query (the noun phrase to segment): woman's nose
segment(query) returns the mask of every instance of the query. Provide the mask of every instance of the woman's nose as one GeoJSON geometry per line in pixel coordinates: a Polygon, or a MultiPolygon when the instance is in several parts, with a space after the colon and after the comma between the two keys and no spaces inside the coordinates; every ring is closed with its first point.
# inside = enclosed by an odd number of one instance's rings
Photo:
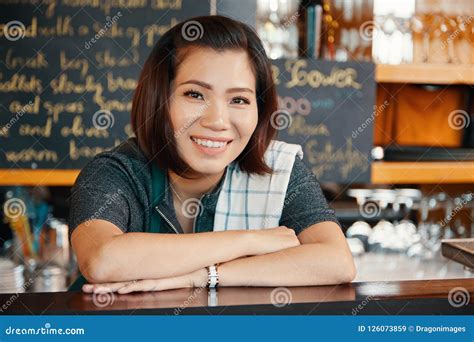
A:
{"type": "Polygon", "coordinates": [[[214,103],[210,103],[205,110],[201,117],[200,124],[204,127],[215,130],[223,130],[230,129],[230,125],[228,111],[226,106],[224,105],[214,103]]]}

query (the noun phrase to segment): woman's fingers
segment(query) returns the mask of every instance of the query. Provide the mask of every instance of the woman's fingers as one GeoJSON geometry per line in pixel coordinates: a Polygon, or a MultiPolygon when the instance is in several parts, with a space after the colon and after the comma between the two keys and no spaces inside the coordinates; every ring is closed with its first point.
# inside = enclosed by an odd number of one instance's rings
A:
{"type": "Polygon", "coordinates": [[[91,293],[93,289],[93,285],[91,284],[86,284],[82,286],[82,291],[86,293],[91,293]]]}
{"type": "Polygon", "coordinates": [[[161,290],[159,288],[159,284],[160,280],[141,280],[139,281],[130,283],[120,288],[117,292],[120,294],[125,294],[133,292],[138,292],[147,291],[149,292],[161,290]]]}
{"type": "Polygon", "coordinates": [[[158,291],[181,288],[192,287],[193,284],[189,274],[175,277],[158,279],[150,279],[134,281],[108,283],[92,284],[85,284],[82,288],[83,292],[89,293],[93,293],[116,292],[120,294],[124,294],[133,292],[152,291],[158,291]]]}
{"type": "Polygon", "coordinates": [[[137,282],[128,284],[120,288],[117,292],[120,294],[124,294],[133,292],[148,291],[159,291],[191,287],[193,286],[190,279],[189,275],[180,276],[168,278],[145,280],[141,280],[137,282]]]}
{"type": "Polygon", "coordinates": [[[132,282],[128,281],[126,282],[102,283],[94,284],[84,284],[82,288],[83,292],[90,293],[116,292],[119,289],[131,283],[132,282]]]}

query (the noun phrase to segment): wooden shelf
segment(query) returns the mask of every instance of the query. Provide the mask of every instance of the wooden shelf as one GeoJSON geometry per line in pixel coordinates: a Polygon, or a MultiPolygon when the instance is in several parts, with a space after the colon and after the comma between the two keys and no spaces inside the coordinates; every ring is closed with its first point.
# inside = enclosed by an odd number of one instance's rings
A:
{"type": "Polygon", "coordinates": [[[73,185],[80,171],[81,170],[61,170],[47,169],[35,170],[13,169],[0,169],[0,186],[13,185],[35,186],[39,185],[52,186],[69,186],[73,185]]]}
{"type": "Polygon", "coordinates": [[[474,84],[474,64],[436,64],[420,63],[418,64],[406,64],[394,65],[378,64],[376,67],[376,73],[375,78],[377,82],[394,83],[446,84],[474,84]]]}
{"type": "Polygon", "coordinates": [[[372,183],[377,184],[437,184],[460,183],[474,183],[474,162],[467,162],[374,162],[372,165],[372,183]]]}
{"type": "MultiPolygon", "coordinates": [[[[374,162],[372,165],[372,183],[377,184],[437,184],[460,183],[474,183],[474,162],[374,162]]],[[[7,169],[0,169],[0,186],[20,185],[29,186],[35,186],[39,185],[50,186],[72,186],[81,170],[51,170],[47,169],[37,170],[7,169]]]]}

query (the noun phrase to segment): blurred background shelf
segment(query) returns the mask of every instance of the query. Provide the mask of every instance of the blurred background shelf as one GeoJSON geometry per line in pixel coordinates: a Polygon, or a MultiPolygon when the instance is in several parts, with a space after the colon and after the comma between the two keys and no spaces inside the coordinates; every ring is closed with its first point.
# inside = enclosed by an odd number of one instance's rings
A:
{"type": "Polygon", "coordinates": [[[474,65],[470,64],[460,64],[422,63],[415,63],[411,64],[404,64],[396,65],[378,64],[376,67],[376,81],[380,83],[396,83],[441,84],[467,84],[469,85],[474,84],[474,65]]]}
{"type": "Polygon", "coordinates": [[[377,184],[432,184],[465,183],[474,183],[474,162],[467,162],[374,162],[372,165],[372,183],[377,184]]]}
{"type": "MultiPolygon", "coordinates": [[[[444,184],[467,183],[474,183],[474,162],[470,161],[464,162],[373,162],[372,167],[372,184],[444,184]]],[[[16,169],[6,170],[4,169],[0,171],[0,186],[11,185],[16,185],[35,186],[39,185],[50,186],[72,186],[81,170],[22,170],[16,169]]]]}
{"type": "Polygon", "coordinates": [[[60,170],[48,169],[34,170],[12,169],[0,169],[0,186],[13,185],[38,186],[40,185],[49,186],[69,186],[73,185],[80,171],[81,170],[60,170]]]}

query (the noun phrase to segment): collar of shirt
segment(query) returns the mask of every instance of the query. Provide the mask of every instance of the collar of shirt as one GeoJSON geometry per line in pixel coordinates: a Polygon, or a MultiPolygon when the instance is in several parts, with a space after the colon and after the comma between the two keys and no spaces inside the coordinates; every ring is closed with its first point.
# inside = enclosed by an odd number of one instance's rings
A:
{"type": "MultiPolygon", "coordinates": [[[[169,183],[168,173],[166,171],[165,176],[165,184],[164,195],[157,205],[160,210],[182,234],[183,232],[181,227],[177,218],[173,203],[173,199],[171,189],[169,183]]],[[[225,171],[222,177],[217,185],[209,192],[205,194],[201,197],[202,210],[208,211],[210,214],[214,215],[216,207],[220,192],[223,186],[225,178],[227,174],[228,167],[226,167],[225,171]]]]}

